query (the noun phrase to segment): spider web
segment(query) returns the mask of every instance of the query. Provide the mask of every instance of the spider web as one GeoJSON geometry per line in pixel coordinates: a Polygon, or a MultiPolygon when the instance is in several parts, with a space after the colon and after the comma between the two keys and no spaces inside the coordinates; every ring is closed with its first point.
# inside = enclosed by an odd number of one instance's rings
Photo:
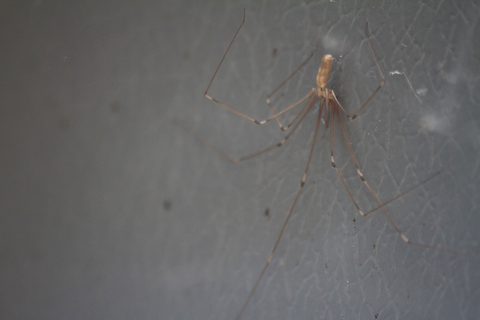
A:
{"type": "MultiPolygon", "coordinates": [[[[234,319],[263,267],[295,196],[308,156],[318,110],[313,111],[284,147],[237,165],[229,163],[169,120],[177,118],[233,156],[242,156],[280,141],[284,136],[274,122],[260,127],[205,99],[203,93],[246,8],[246,22],[209,91],[212,96],[258,119],[270,115],[264,98],[315,49],[315,56],[272,100],[277,111],[303,97],[313,85],[321,56],[330,52],[335,58],[329,87],[334,89],[343,106],[352,114],[381,82],[363,34],[368,20],[370,38],[387,83],[354,122],[344,121],[349,140],[366,179],[384,202],[440,170],[450,170],[388,206],[389,213],[408,237],[415,241],[478,254],[479,122],[479,9],[474,2],[382,3],[374,1],[220,1],[143,3],[61,4],[38,1],[28,5],[3,5],[1,12],[2,73],[0,126],[3,131],[0,156],[2,240],[1,285],[4,290],[0,307],[6,318],[45,319],[87,318],[100,319],[160,318],[165,319],[234,319]]],[[[452,319],[479,318],[479,258],[444,253],[406,245],[380,211],[366,218],[360,217],[329,162],[329,133],[322,125],[304,189],[274,258],[246,310],[243,319],[452,319]]],[[[350,189],[364,212],[376,205],[357,177],[337,123],[334,141],[336,161],[350,189]]],[[[292,119],[296,111],[282,120],[292,119]]]]}

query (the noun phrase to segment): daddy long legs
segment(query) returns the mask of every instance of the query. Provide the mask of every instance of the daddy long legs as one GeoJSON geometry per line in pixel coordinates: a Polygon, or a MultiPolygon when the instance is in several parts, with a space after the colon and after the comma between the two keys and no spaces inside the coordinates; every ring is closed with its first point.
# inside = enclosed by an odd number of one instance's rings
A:
{"type": "Polygon", "coordinates": [[[361,216],[365,216],[380,209],[403,241],[408,244],[431,249],[453,253],[457,253],[456,251],[439,247],[432,247],[409,239],[396,224],[386,209],[385,205],[429,181],[441,173],[436,173],[409,190],[383,204],[380,200],[367,181],[359,166],[349,142],[341,115],[351,121],[355,120],[375,96],[386,82],[370,41],[368,34],[368,21],[365,26],[365,37],[382,81],[366,101],[361,105],[353,115],[349,115],[340,103],[335,93],[332,89],[327,88],[327,84],[334,59],[331,54],[325,54],[321,60],[316,80],[316,86],[298,101],[277,113],[273,109],[270,103],[270,98],[294,76],[313,56],[314,52],[267,97],[267,104],[272,114],[268,119],[258,120],[243,113],[212,97],[208,93],[213,82],[223,62],[245,21],[245,9],[243,19],[213,75],[204,95],[209,99],[225,108],[258,125],[262,125],[275,120],[283,131],[289,131],[287,135],[279,142],[257,152],[238,158],[233,158],[205,139],[195,134],[197,138],[202,141],[223,157],[234,163],[252,158],[282,146],[291,136],[318,102],[319,110],[316,122],[315,131],[309,154],[297,193],[273,247],[257,279],[249,293],[236,319],[240,319],[244,311],[255,292],[272,259],[299,198],[306,181],[319,130],[323,112],[325,112],[325,127],[330,130],[330,162],[354,205],[361,216]],[[373,198],[379,207],[366,213],[361,210],[352,193],[349,189],[335,161],[334,154],[334,139],[335,117],[351,158],[351,159],[359,178],[373,198]],[[277,117],[303,104],[299,113],[287,125],[283,126],[277,117]]]}

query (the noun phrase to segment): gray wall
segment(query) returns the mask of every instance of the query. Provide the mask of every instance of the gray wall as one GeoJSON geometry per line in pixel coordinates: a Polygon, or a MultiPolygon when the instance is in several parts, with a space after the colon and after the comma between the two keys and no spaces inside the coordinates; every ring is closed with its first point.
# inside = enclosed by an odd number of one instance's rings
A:
{"type": "MultiPolygon", "coordinates": [[[[405,245],[381,211],[366,218],[360,217],[329,161],[329,131],[321,128],[307,182],[275,256],[245,312],[243,319],[470,319],[480,318],[479,229],[480,102],[479,5],[466,1],[407,1],[263,1],[101,1],[4,1],[0,6],[0,293],[0,313],[4,319],[233,319],[240,309],[272,247],[295,196],[313,138],[317,109],[308,116],[296,134],[280,149],[239,164],[231,164],[168,119],[179,119],[233,156],[241,156],[282,140],[283,134],[274,123],[259,127],[202,97],[206,87],[246,8],[247,21],[211,88],[211,95],[258,119],[269,115],[264,98],[316,48],[313,59],[273,100],[277,110],[301,98],[313,85],[321,56],[328,51],[335,57],[330,85],[347,111],[355,111],[381,81],[362,32],[368,20],[371,40],[387,82],[357,120],[344,123],[352,147],[365,176],[383,202],[440,170],[451,170],[388,206],[389,213],[411,240],[468,253],[469,257],[405,245]]],[[[376,205],[359,180],[337,126],[334,139],[336,159],[350,189],[364,211],[376,205]]]]}

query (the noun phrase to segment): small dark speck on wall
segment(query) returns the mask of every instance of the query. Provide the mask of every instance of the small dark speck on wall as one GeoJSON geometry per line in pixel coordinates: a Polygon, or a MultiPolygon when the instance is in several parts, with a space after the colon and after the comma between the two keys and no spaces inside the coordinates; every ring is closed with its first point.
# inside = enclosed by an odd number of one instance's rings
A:
{"type": "Polygon", "coordinates": [[[264,214],[268,219],[270,216],[270,209],[267,207],[264,212],[264,214]]]}
{"type": "Polygon", "coordinates": [[[171,210],[172,204],[170,200],[166,200],[163,202],[163,206],[165,210],[165,211],[169,212],[171,210]]]}
{"type": "Polygon", "coordinates": [[[277,55],[278,49],[276,48],[274,48],[271,53],[271,57],[273,58],[277,55]]]}

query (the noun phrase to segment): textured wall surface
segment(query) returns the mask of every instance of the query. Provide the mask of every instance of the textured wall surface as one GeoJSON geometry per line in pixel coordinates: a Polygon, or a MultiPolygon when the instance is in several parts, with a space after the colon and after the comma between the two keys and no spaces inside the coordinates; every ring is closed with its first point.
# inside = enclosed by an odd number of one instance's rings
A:
{"type": "MultiPolygon", "coordinates": [[[[234,319],[262,268],[295,197],[312,142],[318,108],[312,111],[285,146],[239,164],[231,164],[169,119],[178,119],[232,156],[243,156],[280,141],[284,135],[274,122],[260,127],[202,97],[207,85],[246,9],[246,22],[210,89],[210,95],[259,120],[270,115],[264,98],[315,49],[314,58],[271,99],[277,111],[301,98],[312,88],[322,54],[331,53],[335,59],[329,84],[347,111],[356,111],[381,81],[363,34],[366,20],[369,24],[370,38],[387,83],[354,122],[345,121],[346,132],[361,169],[380,200],[385,202],[440,170],[448,171],[386,207],[399,227],[414,241],[470,254],[452,254],[406,245],[380,211],[362,219],[330,164],[329,143],[330,132],[321,127],[306,184],[274,258],[245,311],[242,319],[480,319],[480,214],[479,210],[480,169],[480,7],[473,1],[313,1],[75,1],[8,1],[0,4],[0,267],[0,313],[4,319],[234,319]]],[[[364,212],[375,206],[374,200],[359,180],[337,125],[334,140],[336,160],[348,186],[364,212]]],[[[281,120],[293,119],[296,110],[281,120]]]]}

